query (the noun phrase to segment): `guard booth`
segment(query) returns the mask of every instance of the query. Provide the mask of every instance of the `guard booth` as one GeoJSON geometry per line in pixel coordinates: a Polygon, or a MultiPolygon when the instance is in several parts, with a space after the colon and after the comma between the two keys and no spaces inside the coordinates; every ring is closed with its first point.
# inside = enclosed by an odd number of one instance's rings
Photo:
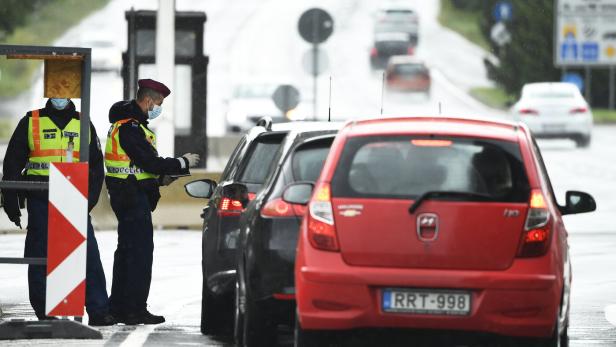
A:
{"type": "Polygon", "coordinates": [[[80,133],[79,140],[80,148],[87,149],[79,151],[79,163],[72,163],[72,149],[66,162],[49,164],[49,182],[22,181],[0,181],[0,188],[21,191],[49,191],[49,205],[57,209],[51,209],[48,218],[48,239],[47,258],[17,258],[0,256],[0,264],[17,264],[47,267],[47,281],[45,315],[63,317],[63,319],[43,321],[32,321],[20,319],[5,321],[0,317],[0,340],[15,339],[54,338],[102,339],[102,334],[97,330],[81,324],[86,286],[80,286],[79,281],[85,282],[86,258],[85,250],[87,223],[88,168],[90,135],[90,114],[91,48],[0,45],[0,55],[4,55],[8,59],[32,59],[44,61],[44,97],[81,98],[80,133]],[[76,233],[75,241],[71,243],[66,239],[66,234],[76,233]],[[70,224],[58,223],[62,218],[67,218],[70,224]],[[74,261],[67,267],[57,265],[68,264],[69,257],[74,261]],[[67,198],[67,194],[79,197],[75,200],[67,198]],[[58,201],[69,201],[69,204],[58,204],[58,201]],[[69,212],[71,217],[65,217],[62,212],[69,212]],[[67,176],[63,176],[59,170],[60,166],[67,176]],[[74,317],[74,321],[67,318],[74,317]]]}
{"type": "MultiPolygon", "coordinates": [[[[207,93],[207,69],[209,57],[205,56],[203,51],[204,37],[204,26],[207,16],[202,12],[175,12],[175,85],[169,86],[174,94],[175,156],[191,152],[201,155],[200,167],[204,167],[207,162],[207,127],[206,123],[207,93]]],[[[122,73],[124,89],[124,98],[128,100],[135,97],[138,79],[155,76],[156,28],[156,11],[138,11],[130,10],[125,13],[128,24],[128,51],[123,53],[123,60],[122,73]]]]}

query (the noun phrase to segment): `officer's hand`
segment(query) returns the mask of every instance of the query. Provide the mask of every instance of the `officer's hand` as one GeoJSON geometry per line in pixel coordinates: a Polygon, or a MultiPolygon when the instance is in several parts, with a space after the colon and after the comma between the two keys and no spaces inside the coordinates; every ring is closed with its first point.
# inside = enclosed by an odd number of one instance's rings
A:
{"type": "Polygon", "coordinates": [[[2,195],[3,201],[3,208],[5,212],[8,216],[10,221],[20,228],[22,227],[20,218],[21,216],[17,194],[11,193],[6,193],[2,195]]]}
{"type": "Polygon", "coordinates": [[[161,185],[166,186],[170,185],[170,184],[176,180],[177,180],[177,177],[173,177],[168,175],[163,175],[160,181],[161,185]]]}
{"type": "Polygon", "coordinates": [[[181,156],[187,159],[189,163],[189,167],[195,167],[199,162],[200,158],[198,154],[192,153],[187,153],[181,156]]]}

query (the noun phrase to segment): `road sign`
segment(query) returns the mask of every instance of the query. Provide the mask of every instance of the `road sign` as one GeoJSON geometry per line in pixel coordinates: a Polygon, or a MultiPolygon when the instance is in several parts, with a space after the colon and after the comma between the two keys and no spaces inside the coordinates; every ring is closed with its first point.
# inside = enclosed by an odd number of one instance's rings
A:
{"type": "Polygon", "coordinates": [[[284,113],[286,113],[290,110],[295,108],[299,104],[300,98],[300,94],[298,90],[294,86],[290,85],[281,85],[273,92],[272,98],[276,106],[284,113]]]}
{"type": "Polygon", "coordinates": [[[510,21],[512,19],[513,9],[512,4],[508,1],[500,1],[495,4],[495,5],[493,9],[493,17],[496,22],[506,21],[510,21]]]}
{"type": "Polygon", "coordinates": [[[577,73],[567,73],[562,76],[562,77],[561,81],[571,83],[577,86],[581,93],[584,89],[584,81],[581,75],[577,73]]]}
{"type": "Polygon", "coordinates": [[[51,316],[83,316],[83,309],[85,302],[86,252],[87,243],[88,199],[88,163],[51,163],[49,170],[49,193],[48,248],[45,314],[51,316]]]}
{"type": "Polygon", "coordinates": [[[503,46],[507,44],[511,41],[511,35],[503,22],[497,22],[492,28],[490,34],[491,39],[499,46],[503,46]]]}
{"type": "Polygon", "coordinates": [[[611,66],[616,65],[616,20],[616,0],[556,0],[555,5],[555,11],[556,17],[554,29],[554,62],[556,66],[611,66]]]}
{"type": "Polygon", "coordinates": [[[333,33],[334,23],[333,19],[328,12],[318,8],[314,8],[304,12],[301,16],[298,23],[298,27],[300,35],[303,39],[310,43],[317,44],[321,43],[327,40],[332,33],[333,33]]]}
{"type": "Polygon", "coordinates": [[[316,49],[316,55],[314,49],[310,49],[305,52],[302,58],[302,64],[304,69],[308,74],[313,75],[320,75],[328,69],[329,62],[327,54],[323,51],[319,49],[316,49]],[[315,62],[315,55],[316,57],[316,65],[315,62]]]}

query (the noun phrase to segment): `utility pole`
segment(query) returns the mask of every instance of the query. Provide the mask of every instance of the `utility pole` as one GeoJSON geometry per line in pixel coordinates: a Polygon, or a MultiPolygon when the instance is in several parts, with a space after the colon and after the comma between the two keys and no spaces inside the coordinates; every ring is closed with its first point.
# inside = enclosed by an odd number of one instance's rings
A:
{"type": "Polygon", "coordinates": [[[166,157],[175,157],[174,148],[175,139],[174,106],[175,68],[175,0],[159,0],[159,6],[157,14],[156,29],[156,63],[157,77],[159,81],[169,86],[172,92],[164,101],[162,114],[160,118],[154,121],[157,132],[157,148],[160,155],[166,157]]]}

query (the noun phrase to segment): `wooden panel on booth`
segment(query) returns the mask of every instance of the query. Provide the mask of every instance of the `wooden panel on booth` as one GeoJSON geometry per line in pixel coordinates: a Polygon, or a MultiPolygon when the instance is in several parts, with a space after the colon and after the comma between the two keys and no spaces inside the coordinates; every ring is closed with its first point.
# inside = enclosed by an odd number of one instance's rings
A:
{"type": "Polygon", "coordinates": [[[81,86],[82,60],[45,60],[44,77],[44,97],[49,98],[53,97],[58,98],[81,98],[81,86]]]}

